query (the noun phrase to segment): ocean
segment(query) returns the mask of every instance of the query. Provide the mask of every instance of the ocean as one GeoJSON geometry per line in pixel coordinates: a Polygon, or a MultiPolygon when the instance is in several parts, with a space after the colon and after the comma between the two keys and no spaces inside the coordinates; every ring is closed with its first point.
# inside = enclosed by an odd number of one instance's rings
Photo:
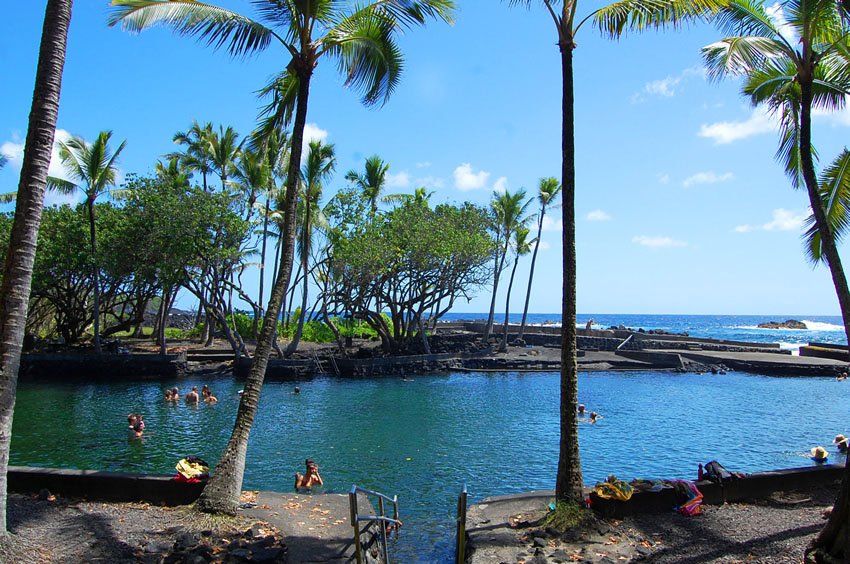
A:
{"type": "MultiPolygon", "coordinates": [[[[779,343],[782,348],[797,352],[800,346],[813,342],[847,344],[841,316],[771,315],[670,315],[648,314],[596,314],[590,313],[577,315],[577,326],[584,328],[587,321],[593,319],[593,329],[606,329],[613,326],[624,326],[635,329],[659,329],[674,333],[686,333],[695,337],[766,343],[779,343]],[[791,319],[802,321],[808,329],[759,329],[758,324],[772,321],[781,322],[791,319]]],[[[560,313],[528,313],[527,323],[531,325],[560,325],[561,317],[560,313]]],[[[487,320],[487,313],[449,313],[443,317],[442,321],[475,320],[487,320]]],[[[509,316],[510,323],[521,323],[522,312],[509,316]]],[[[504,321],[504,312],[495,316],[496,324],[504,321]]]]}

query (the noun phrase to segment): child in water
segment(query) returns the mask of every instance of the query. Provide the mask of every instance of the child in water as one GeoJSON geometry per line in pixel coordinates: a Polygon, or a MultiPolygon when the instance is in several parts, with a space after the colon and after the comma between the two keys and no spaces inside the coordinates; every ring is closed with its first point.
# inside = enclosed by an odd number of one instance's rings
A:
{"type": "Polygon", "coordinates": [[[295,477],[295,488],[298,489],[305,488],[309,489],[316,485],[321,486],[323,485],[323,481],[318,471],[318,465],[311,459],[305,459],[306,470],[304,476],[300,473],[296,472],[295,477]]]}

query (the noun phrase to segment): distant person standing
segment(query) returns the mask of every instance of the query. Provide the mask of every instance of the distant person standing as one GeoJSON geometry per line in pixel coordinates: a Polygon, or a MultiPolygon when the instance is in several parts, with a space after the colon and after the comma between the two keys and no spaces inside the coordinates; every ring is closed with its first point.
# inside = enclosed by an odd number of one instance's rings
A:
{"type": "Polygon", "coordinates": [[[193,386],[192,390],[186,395],[185,400],[187,404],[199,404],[199,396],[197,390],[197,386],[193,386]]]}
{"type": "Polygon", "coordinates": [[[594,319],[591,319],[587,321],[585,329],[589,334],[592,330],[592,326],[594,322],[594,319]]]}

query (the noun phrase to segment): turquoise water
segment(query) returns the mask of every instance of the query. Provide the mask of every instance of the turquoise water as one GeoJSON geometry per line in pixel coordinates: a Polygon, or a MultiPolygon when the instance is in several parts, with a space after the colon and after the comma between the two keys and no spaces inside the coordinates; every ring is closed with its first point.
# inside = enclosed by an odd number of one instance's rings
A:
{"type": "MultiPolygon", "coordinates": [[[[460,373],[400,379],[346,380],[322,379],[300,383],[302,394],[291,395],[293,383],[266,383],[249,449],[244,488],[291,491],[293,474],[308,456],[319,462],[327,491],[346,492],[353,483],[399,496],[404,527],[394,547],[401,562],[439,562],[451,559],[454,508],[461,485],[467,483],[472,500],[494,495],[554,487],[558,447],[558,375],[553,373],[495,374],[460,373]]],[[[612,473],[627,479],[636,477],[695,478],[698,463],[718,458],[729,470],[750,471],[812,465],[805,451],[816,445],[826,446],[837,460],[831,441],[836,433],[849,434],[850,383],[826,378],[777,378],[740,374],[704,375],[657,372],[614,372],[580,374],[579,400],[605,417],[597,425],[581,424],[580,441],[585,483],[592,484],[612,473]]],[[[164,473],[172,473],[177,459],[193,453],[214,463],[230,434],[238,403],[239,381],[224,377],[209,381],[191,380],[81,385],[21,382],[18,392],[11,451],[11,464],[164,473]],[[161,393],[168,386],[179,385],[182,390],[208,383],[220,400],[218,404],[192,407],[164,403],[161,393]],[[142,411],[148,427],[143,440],[126,439],[126,414],[142,411]]]]}

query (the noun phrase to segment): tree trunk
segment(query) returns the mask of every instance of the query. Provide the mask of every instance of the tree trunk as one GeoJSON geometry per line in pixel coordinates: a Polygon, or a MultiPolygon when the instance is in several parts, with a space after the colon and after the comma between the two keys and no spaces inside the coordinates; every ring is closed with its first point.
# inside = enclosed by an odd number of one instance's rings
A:
{"type": "Polygon", "coordinates": [[[100,289],[96,242],[96,234],[95,215],[94,200],[91,196],[87,204],[89,213],[90,241],[90,245],[92,256],[93,296],[93,342],[95,354],[101,354],[100,323],[100,289]]]}
{"type": "Polygon", "coordinates": [[[285,356],[288,357],[295,353],[302,337],[304,325],[307,313],[308,292],[309,282],[308,268],[309,250],[311,241],[310,232],[310,221],[311,195],[309,191],[306,191],[305,206],[305,215],[303,228],[301,265],[300,267],[303,272],[303,280],[301,302],[301,309],[297,324],[296,330],[290,342],[285,351],[285,356]]]}
{"type": "Polygon", "coordinates": [[[556,481],[556,496],[559,500],[579,502],[583,501],[583,486],[579,452],[577,411],[578,401],[578,378],[576,344],[576,312],[577,298],[575,220],[575,157],[574,134],[573,45],[572,36],[568,35],[560,43],[563,87],[562,108],[562,209],[563,231],[562,235],[563,253],[562,335],[561,354],[560,411],[560,443],[558,467],[556,481]]]}
{"type": "Polygon", "coordinates": [[[494,261],[494,278],[492,295],[488,318],[483,337],[485,342],[488,340],[491,334],[494,321],[496,298],[499,280],[503,265],[504,257],[500,248],[494,261]]]}
{"type": "MultiPolygon", "coordinates": [[[[811,124],[812,84],[811,79],[800,81],[801,91],[800,136],[800,150],[802,171],[810,203],[821,240],[822,249],[831,273],[838,300],[847,338],[850,344],[850,295],[846,278],[837,248],[834,235],[831,229],[823,207],[813,161],[811,143],[811,124]]],[[[850,562],[850,472],[850,465],[845,464],[840,493],[834,505],[827,523],[807,551],[807,558],[816,561],[826,561],[822,555],[828,554],[839,561],[850,562]]]]}
{"type": "Polygon", "coordinates": [[[35,84],[11,235],[3,272],[3,283],[0,289],[0,373],[0,513],[1,533],[6,534],[7,475],[14,406],[20,356],[26,321],[38,232],[42,214],[48,169],[50,162],[59,107],[62,76],[73,0],[48,0],[45,13],[35,84]]]}
{"type": "Polygon", "coordinates": [[[538,222],[538,229],[537,238],[532,256],[526,296],[518,339],[523,339],[525,330],[529,305],[535,266],[541,238],[543,219],[545,212],[545,205],[541,206],[540,216],[538,222]]]}
{"type": "Polygon", "coordinates": [[[505,318],[503,330],[503,337],[499,349],[500,352],[507,352],[507,347],[509,327],[509,306],[511,293],[516,271],[517,269],[519,259],[519,255],[517,253],[514,263],[507,291],[505,311],[505,318]]]}
{"type": "Polygon", "coordinates": [[[282,236],[280,268],[272,290],[249,374],[246,380],[232,435],[209,481],[197,502],[197,507],[203,511],[236,515],[243,481],[249,435],[256,414],[266,370],[285,293],[289,284],[294,256],[297,201],[297,189],[304,131],[307,114],[307,106],[312,65],[302,65],[299,74],[299,84],[292,138],[292,145],[284,204],[284,222],[282,236]]]}
{"type": "MultiPolygon", "coordinates": [[[[264,295],[265,262],[266,258],[268,231],[268,221],[270,210],[270,201],[271,187],[267,196],[265,204],[265,210],[263,222],[263,232],[261,248],[261,259],[259,283],[259,295],[258,304],[262,306],[264,295]]],[[[252,338],[257,339],[259,324],[259,318],[262,317],[262,310],[260,310],[253,320],[252,329],[252,338]]]]}

